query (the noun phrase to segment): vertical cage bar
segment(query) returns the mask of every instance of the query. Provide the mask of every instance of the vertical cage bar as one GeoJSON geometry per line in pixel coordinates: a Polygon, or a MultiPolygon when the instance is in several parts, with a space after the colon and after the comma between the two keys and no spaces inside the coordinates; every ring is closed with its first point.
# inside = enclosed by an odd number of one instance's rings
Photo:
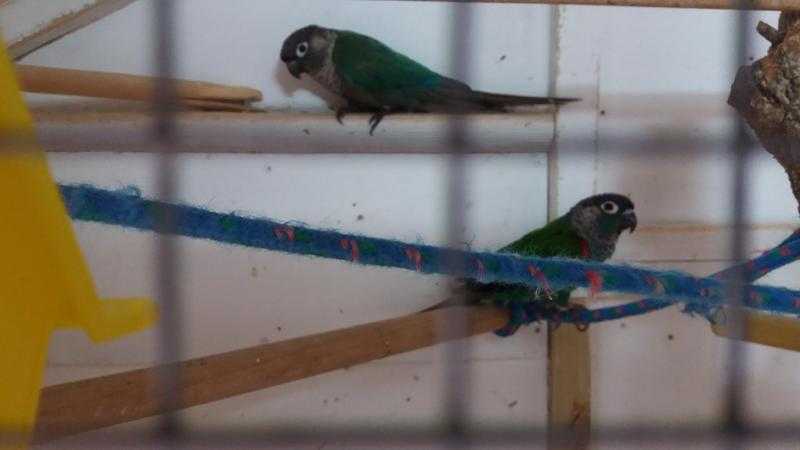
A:
{"type": "MultiPolygon", "coordinates": [[[[726,319],[730,324],[732,336],[728,344],[728,355],[727,376],[725,385],[724,424],[727,447],[733,449],[743,448],[744,444],[741,438],[746,429],[746,419],[744,399],[746,386],[744,368],[746,364],[746,349],[742,340],[747,333],[747,324],[741,308],[744,304],[745,287],[747,283],[743,269],[734,274],[733,279],[729,281],[729,301],[731,307],[727,309],[726,319]]],[[[750,144],[743,119],[737,115],[733,115],[735,124],[731,134],[731,149],[734,159],[734,164],[731,176],[731,189],[733,193],[731,216],[733,231],[731,239],[731,258],[736,265],[746,260],[747,245],[749,241],[749,232],[746,222],[749,216],[748,200],[750,144]]],[[[734,70],[747,63],[747,57],[749,50],[752,16],[745,3],[740,1],[741,11],[736,12],[734,31],[736,33],[733,57],[734,70]]]]}
{"type": "MultiPolygon", "coordinates": [[[[465,438],[465,429],[469,407],[470,383],[470,368],[467,361],[469,357],[471,343],[469,339],[461,339],[447,343],[445,349],[445,371],[446,383],[445,402],[446,424],[451,448],[461,448],[467,445],[465,438]]],[[[450,150],[446,180],[447,204],[447,222],[448,246],[460,249],[465,243],[465,229],[466,225],[465,208],[466,201],[465,196],[467,180],[464,151],[467,144],[464,118],[459,116],[451,116],[448,122],[448,135],[450,150]]],[[[457,79],[466,79],[469,71],[469,51],[472,28],[472,6],[462,1],[455,5],[451,25],[452,46],[451,59],[454,74],[457,79]]],[[[455,319],[439,325],[441,332],[446,334],[457,333],[461,334],[467,327],[466,314],[460,314],[455,319]]],[[[460,258],[454,258],[450,263],[457,267],[464,267],[468,262],[460,258]]],[[[451,296],[464,295],[451,290],[451,296]]]]}
{"type": "MultiPolygon", "coordinates": [[[[178,365],[165,364],[181,360],[182,350],[181,340],[183,331],[180,289],[178,278],[179,257],[177,246],[177,237],[171,234],[176,217],[165,207],[157,212],[158,246],[155,265],[157,272],[157,295],[161,311],[160,324],[160,343],[159,356],[163,363],[159,379],[158,397],[167,411],[177,411],[180,400],[179,396],[180,374],[178,365]]],[[[156,178],[158,198],[173,204],[178,183],[178,175],[173,147],[176,141],[175,126],[176,87],[172,81],[175,61],[175,42],[173,33],[175,21],[175,0],[157,0],[154,5],[156,35],[154,53],[158,77],[154,101],[155,110],[154,139],[159,152],[156,178]]],[[[178,413],[172,412],[161,416],[159,431],[162,438],[173,443],[182,434],[178,413]]]]}

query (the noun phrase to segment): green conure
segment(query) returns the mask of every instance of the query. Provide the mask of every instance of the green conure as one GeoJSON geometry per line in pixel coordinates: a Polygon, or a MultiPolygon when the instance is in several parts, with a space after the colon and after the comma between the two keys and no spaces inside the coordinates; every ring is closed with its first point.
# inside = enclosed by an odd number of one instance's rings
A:
{"type": "Polygon", "coordinates": [[[329,29],[312,25],[293,32],[284,42],[281,51],[281,58],[292,75],[297,78],[306,73],[328,90],[343,98],[347,103],[337,110],[337,119],[341,124],[341,118],[348,112],[369,112],[373,114],[370,120],[370,135],[386,114],[397,112],[425,112],[464,113],[484,111],[504,111],[509,107],[525,105],[558,104],[578,100],[567,98],[530,97],[481,92],[473,90],[464,83],[441,75],[370,37],[349,31],[329,29]]]}
{"type": "MultiPolygon", "coordinates": [[[[499,251],[526,256],[551,257],[562,257],[603,262],[612,256],[621,233],[628,228],[632,234],[638,224],[633,202],[627,196],[611,193],[592,196],[580,201],[564,215],[542,227],[528,233],[499,251]]],[[[491,303],[511,310],[511,321],[496,333],[502,336],[512,335],[522,324],[530,322],[525,306],[535,302],[546,302],[546,306],[561,309],[569,308],[569,298],[573,288],[551,292],[541,288],[535,289],[527,285],[497,282],[487,283],[468,281],[464,286],[461,299],[446,302],[429,309],[433,309],[466,301],[466,304],[491,303]]]]}

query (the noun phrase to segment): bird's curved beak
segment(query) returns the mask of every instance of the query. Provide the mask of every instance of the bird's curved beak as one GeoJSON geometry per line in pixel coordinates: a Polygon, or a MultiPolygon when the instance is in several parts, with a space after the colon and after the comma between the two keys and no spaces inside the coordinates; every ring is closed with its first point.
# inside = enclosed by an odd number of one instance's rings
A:
{"type": "Polygon", "coordinates": [[[634,232],[637,226],[637,217],[632,209],[624,212],[622,216],[622,222],[620,226],[620,231],[627,229],[629,229],[630,233],[634,232]]]}
{"type": "Polygon", "coordinates": [[[297,79],[300,79],[303,72],[303,69],[298,61],[291,61],[286,63],[288,69],[291,75],[297,79]]]}

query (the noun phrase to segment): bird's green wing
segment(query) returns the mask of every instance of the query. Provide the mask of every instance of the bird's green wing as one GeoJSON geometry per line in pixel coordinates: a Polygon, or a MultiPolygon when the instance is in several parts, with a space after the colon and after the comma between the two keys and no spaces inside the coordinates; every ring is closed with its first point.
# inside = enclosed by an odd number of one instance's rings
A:
{"type": "Polygon", "coordinates": [[[583,256],[584,248],[584,241],[572,228],[567,217],[563,216],[541,228],[530,232],[500,250],[502,252],[507,252],[527,256],[553,257],[560,256],[570,258],[579,258],[583,256]]]}
{"type": "Polygon", "coordinates": [[[414,109],[419,106],[419,96],[440,86],[444,78],[421,64],[404,55],[396,52],[380,42],[367,36],[347,31],[339,31],[332,55],[335,68],[346,88],[375,105],[414,109]]]}

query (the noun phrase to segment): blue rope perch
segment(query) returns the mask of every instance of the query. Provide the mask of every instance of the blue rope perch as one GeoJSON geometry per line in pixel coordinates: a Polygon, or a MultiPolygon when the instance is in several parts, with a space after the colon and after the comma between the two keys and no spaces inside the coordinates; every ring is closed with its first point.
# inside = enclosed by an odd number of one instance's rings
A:
{"type": "MultiPolygon", "coordinates": [[[[631,293],[653,297],[619,306],[581,311],[576,313],[544,315],[540,318],[587,324],[641,314],[663,308],[677,302],[687,303],[687,312],[700,312],[705,314],[725,304],[728,285],[724,280],[740,270],[747,281],[754,281],[770,271],[796,260],[800,255],[800,236],[796,233],[778,247],[747,263],[727,269],[711,278],[698,278],[676,272],[651,270],[624,265],[605,264],[558,258],[524,258],[508,254],[464,251],[315,229],[303,226],[210,211],[195,207],[143,199],[135,188],[118,191],[110,191],[84,185],[61,185],[60,189],[69,213],[74,219],[211,240],[250,247],[350,261],[361,264],[397,268],[469,278],[487,282],[496,281],[510,282],[551,289],[576,286],[589,288],[592,292],[611,291],[631,293]],[[168,212],[174,220],[171,229],[158,229],[156,217],[160,212],[168,212]]],[[[745,305],[750,308],[767,311],[800,315],[800,292],[782,288],[749,285],[743,287],[745,305]]]]}

